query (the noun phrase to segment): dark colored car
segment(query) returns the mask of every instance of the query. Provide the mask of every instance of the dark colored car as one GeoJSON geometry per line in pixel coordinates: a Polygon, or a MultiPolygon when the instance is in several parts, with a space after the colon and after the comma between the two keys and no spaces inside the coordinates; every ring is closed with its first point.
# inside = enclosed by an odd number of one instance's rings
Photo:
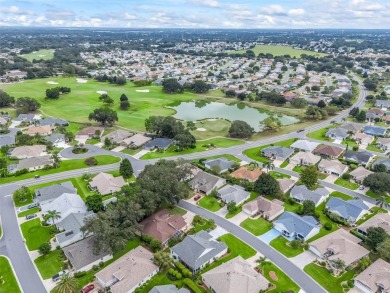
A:
{"type": "Polygon", "coordinates": [[[30,215],[26,215],[25,218],[27,220],[32,219],[38,216],[35,214],[28,214],[30,215]]]}
{"type": "Polygon", "coordinates": [[[305,131],[305,129],[300,129],[296,132],[299,133],[305,131]]]}
{"type": "Polygon", "coordinates": [[[202,196],[198,195],[193,199],[196,201],[198,201],[201,197],[202,196]]]}
{"type": "Polygon", "coordinates": [[[88,285],[81,290],[80,293],[87,293],[91,291],[95,288],[94,284],[89,284],[91,285],[88,285]]]}
{"type": "Polygon", "coordinates": [[[27,206],[27,209],[31,209],[37,207],[41,206],[40,205],[38,202],[36,203],[34,203],[27,206]]]}
{"type": "Polygon", "coordinates": [[[64,271],[61,271],[52,277],[52,279],[55,283],[56,282],[60,279],[60,277],[68,273],[70,271],[66,270],[62,270],[64,271]]]}
{"type": "Polygon", "coordinates": [[[40,178],[40,175],[35,175],[34,178],[36,179],[40,178]]]}

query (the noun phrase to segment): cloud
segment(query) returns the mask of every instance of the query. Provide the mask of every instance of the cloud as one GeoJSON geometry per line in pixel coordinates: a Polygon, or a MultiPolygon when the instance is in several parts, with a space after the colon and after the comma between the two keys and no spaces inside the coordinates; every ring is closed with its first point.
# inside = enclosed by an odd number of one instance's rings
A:
{"type": "Polygon", "coordinates": [[[305,10],[300,8],[298,9],[291,9],[286,13],[290,16],[300,16],[304,14],[305,14],[305,10]]]}
{"type": "Polygon", "coordinates": [[[193,4],[205,6],[210,7],[219,7],[220,5],[218,1],[216,0],[190,0],[189,2],[193,4]]]}

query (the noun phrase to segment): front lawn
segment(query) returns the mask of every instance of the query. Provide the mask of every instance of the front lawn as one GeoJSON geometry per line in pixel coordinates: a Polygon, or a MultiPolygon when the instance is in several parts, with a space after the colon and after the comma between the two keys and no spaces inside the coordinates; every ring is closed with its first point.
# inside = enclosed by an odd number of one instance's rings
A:
{"type": "Polygon", "coordinates": [[[307,242],[309,243],[326,235],[335,231],[339,229],[338,225],[329,219],[323,212],[325,208],[326,204],[326,202],[322,202],[318,207],[316,207],[315,211],[319,218],[318,219],[321,224],[322,225],[320,230],[319,233],[310,238],[307,242]],[[331,229],[327,230],[325,227],[326,222],[331,224],[331,229]]]}
{"type": "Polygon", "coordinates": [[[309,264],[309,265],[305,266],[304,271],[316,281],[324,288],[329,292],[336,293],[344,293],[344,290],[342,286],[342,283],[353,279],[356,273],[355,269],[345,272],[341,277],[335,277],[330,274],[326,268],[317,265],[313,263],[309,264]]]}
{"type": "Polygon", "coordinates": [[[371,144],[369,144],[366,148],[366,150],[380,153],[383,153],[383,150],[376,145],[375,142],[371,144]]]}
{"type": "Polygon", "coordinates": [[[324,128],[317,130],[313,132],[307,134],[306,136],[313,139],[324,141],[332,141],[332,140],[325,136],[326,132],[331,128],[337,127],[336,126],[335,124],[335,126],[324,128]]]}
{"type": "Polygon", "coordinates": [[[56,249],[58,250],[51,251],[48,255],[42,256],[40,256],[36,259],[34,261],[43,279],[48,279],[63,269],[64,262],[64,258],[63,253],[61,249],[56,249]]]}
{"type": "Polygon", "coordinates": [[[297,166],[299,165],[296,166],[291,170],[298,173],[301,173],[304,169],[306,167],[302,166],[297,166]]]}
{"type": "Polygon", "coordinates": [[[287,178],[287,179],[291,178],[291,176],[286,174],[275,171],[270,171],[269,174],[276,179],[282,179],[287,178]]]}
{"type": "Polygon", "coordinates": [[[169,214],[171,215],[175,215],[177,214],[183,216],[187,213],[187,211],[177,206],[173,206],[175,207],[169,209],[169,214]]]}
{"type": "Polygon", "coordinates": [[[338,191],[335,191],[331,193],[330,196],[331,197],[337,197],[347,201],[348,200],[352,199],[352,197],[346,194],[342,193],[338,191]]]}
{"type": "Polygon", "coordinates": [[[356,141],[352,140],[348,138],[346,139],[345,139],[340,143],[343,145],[348,145],[348,148],[351,149],[354,147],[358,147],[359,149],[359,146],[356,141]]]}
{"type": "Polygon", "coordinates": [[[272,229],[272,223],[269,222],[262,218],[253,219],[249,218],[241,222],[240,226],[250,232],[256,236],[262,235],[263,234],[272,229]]]}
{"type": "Polygon", "coordinates": [[[265,264],[263,268],[264,276],[270,283],[274,284],[275,288],[266,292],[270,293],[291,292],[298,293],[300,289],[298,285],[297,285],[281,270],[276,266],[270,262],[266,264],[265,264]],[[270,272],[272,272],[276,274],[277,280],[272,279],[270,276],[270,272]]]}
{"type": "Polygon", "coordinates": [[[25,222],[19,226],[21,226],[22,233],[24,238],[25,238],[27,247],[30,251],[35,250],[37,250],[41,244],[47,242],[53,237],[53,233],[52,232],[54,228],[55,230],[54,226],[45,226],[47,227],[42,226],[39,218],[35,218],[35,219],[25,222]]]}
{"type": "Polygon", "coordinates": [[[21,293],[21,290],[19,286],[17,281],[16,276],[15,276],[10,263],[6,257],[0,256],[0,292],[4,292],[21,293]]]}
{"type": "Polygon", "coordinates": [[[213,197],[215,196],[208,195],[206,196],[205,196],[200,200],[198,202],[199,206],[200,206],[204,208],[213,212],[215,212],[221,209],[221,207],[220,203],[217,198],[213,197]]]}
{"type": "Polygon", "coordinates": [[[287,239],[281,236],[278,237],[274,239],[270,242],[270,246],[271,246],[280,252],[287,257],[290,258],[298,255],[304,251],[302,246],[300,245],[296,248],[294,248],[289,245],[291,243],[287,239]]]}
{"type": "Polygon", "coordinates": [[[359,188],[360,185],[356,183],[349,180],[346,180],[340,177],[334,182],[335,184],[351,190],[355,190],[359,188]]]}
{"type": "Polygon", "coordinates": [[[237,207],[236,211],[231,213],[232,212],[228,212],[225,217],[227,219],[231,218],[235,216],[241,212],[242,210],[242,206],[247,203],[253,200],[258,197],[258,194],[255,192],[251,192],[250,195],[249,199],[247,199],[244,203],[237,207]]]}
{"type": "Polygon", "coordinates": [[[362,218],[358,221],[357,220],[356,225],[360,225],[368,220],[374,216],[379,213],[387,213],[388,211],[377,206],[374,206],[366,216],[362,218]]]}
{"type": "Polygon", "coordinates": [[[282,164],[281,163],[279,167],[281,168],[285,168],[289,163],[288,159],[287,161],[286,159],[282,164]]]}
{"type": "Polygon", "coordinates": [[[39,212],[40,208],[36,207],[37,208],[30,209],[22,212],[18,214],[18,217],[25,217],[27,215],[34,214],[38,212],[39,212]]]}
{"type": "Polygon", "coordinates": [[[13,196],[15,207],[19,207],[31,204],[32,202],[33,204],[33,196],[28,197],[25,201],[19,201],[17,198],[16,200],[13,196]]]}

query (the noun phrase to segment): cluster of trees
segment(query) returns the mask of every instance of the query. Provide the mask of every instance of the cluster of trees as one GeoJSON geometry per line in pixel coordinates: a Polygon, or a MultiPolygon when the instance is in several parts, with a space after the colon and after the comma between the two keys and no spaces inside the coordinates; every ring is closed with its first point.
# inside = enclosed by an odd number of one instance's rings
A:
{"type": "Polygon", "coordinates": [[[164,92],[172,94],[178,93],[182,93],[184,91],[184,87],[179,83],[177,79],[173,78],[169,78],[171,79],[166,79],[162,82],[163,90],[164,92]]]}
{"type": "Polygon", "coordinates": [[[271,104],[282,105],[286,104],[287,100],[284,97],[284,96],[278,93],[274,92],[275,91],[269,92],[263,91],[257,96],[261,99],[262,99],[266,100],[269,103],[271,104]]]}
{"type": "Polygon", "coordinates": [[[255,132],[253,128],[247,123],[243,121],[239,120],[234,120],[236,121],[233,121],[230,127],[228,132],[230,137],[237,138],[244,138],[246,139],[251,137],[254,133],[255,132]]]}
{"type": "Polygon", "coordinates": [[[149,216],[159,207],[163,205],[176,205],[178,201],[187,197],[190,189],[184,180],[190,175],[190,167],[182,161],[160,161],[154,165],[148,165],[138,177],[134,184],[124,186],[121,191],[117,193],[118,201],[115,205],[110,205],[105,212],[101,211],[97,213],[95,217],[90,218],[86,220],[82,230],[87,235],[93,234],[96,238],[94,245],[94,251],[97,253],[102,250],[114,253],[124,248],[127,242],[135,237],[139,229],[138,223],[145,217],[149,216]]]}
{"type": "Polygon", "coordinates": [[[56,87],[52,88],[46,89],[46,98],[49,99],[58,99],[60,96],[60,94],[70,93],[71,92],[71,88],[67,87],[56,87]]]}
{"type": "Polygon", "coordinates": [[[278,182],[274,177],[267,173],[262,173],[259,177],[255,182],[254,187],[254,191],[260,194],[265,195],[271,196],[277,198],[281,198],[282,196],[283,195],[278,182]]]}
{"type": "Polygon", "coordinates": [[[103,75],[96,75],[94,79],[99,82],[109,82],[110,84],[125,85],[127,82],[126,78],[123,76],[108,76],[105,74],[103,75]]]}
{"type": "Polygon", "coordinates": [[[130,107],[130,103],[128,97],[124,94],[123,93],[120,97],[120,109],[123,110],[128,110],[130,107]]]}
{"type": "Polygon", "coordinates": [[[355,107],[350,110],[349,115],[354,118],[358,121],[360,122],[364,122],[366,119],[366,111],[362,110],[361,110],[357,107],[355,107]]]}
{"type": "Polygon", "coordinates": [[[117,112],[114,110],[106,107],[102,107],[102,108],[95,109],[92,113],[89,114],[89,120],[93,120],[99,122],[104,126],[108,125],[109,126],[115,125],[113,124],[118,121],[118,119],[117,112]]]}
{"type": "Polygon", "coordinates": [[[1,90],[0,91],[0,108],[3,107],[8,107],[12,106],[15,102],[15,98],[11,96],[5,92],[1,90]]]}
{"type": "Polygon", "coordinates": [[[318,107],[319,106],[308,106],[305,113],[306,117],[310,119],[317,120],[324,120],[328,118],[328,113],[326,110],[326,109],[318,107]]]}
{"type": "Polygon", "coordinates": [[[114,100],[109,96],[107,95],[109,94],[103,93],[105,94],[101,94],[99,97],[99,100],[108,105],[112,105],[114,102],[114,100]]]}
{"type": "Polygon", "coordinates": [[[390,238],[388,233],[381,227],[369,227],[367,230],[367,234],[365,239],[365,243],[374,251],[379,253],[381,257],[387,261],[390,261],[390,238]]]}
{"type": "Polygon", "coordinates": [[[196,139],[191,133],[189,127],[185,128],[181,122],[170,116],[169,117],[155,116],[151,116],[145,120],[145,127],[147,131],[154,134],[159,137],[164,137],[174,139],[176,147],[180,150],[190,148],[194,148],[196,143],[196,139]]]}
{"type": "Polygon", "coordinates": [[[152,81],[148,80],[137,80],[133,81],[134,85],[138,87],[150,86],[152,83],[152,81]]]}
{"type": "Polygon", "coordinates": [[[336,106],[340,108],[347,108],[351,106],[352,104],[353,95],[348,93],[344,93],[341,97],[331,99],[330,105],[332,105],[336,106]]]}
{"type": "Polygon", "coordinates": [[[35,111],[41,107],[40,103],[35,99],[28,97],[22,97],[15,100],[15,98],[11,96],[7,93],[1,90],[0,91],[0,108],[6,107],[10,107],[14,106],[16,109],[18,114],[22,113],[26,113],[35,111]]]}
{"type": "Polygon", "coordinates": [[[272,116],[270,116],[266,118],[259,123],[263,130],[264,131],[277,131],[282,127],[282,123],[279,118],[272,116]]]}
{"type": "Polygon", "coordinates": [[[377,194],[383,194],[390,193],[390,174],[381,172],[376,172],[378,173],[373,173],[369,175],[364,179],[363,184],[363,185],[368,187],[377,194]]]}
{"type": "Polygon", "coordinates": [[[191,90],[192,91],[198,94],[202,94],[207,93],[210,89],[210,85],[205,82],[201,80],[196,80],[192,83],[187,83],[184,85],[185,89],[191,90]]]}
{"type": "Polygon", "coordinates": [[[363,82],[363,83],[367,89],[367,90],[371,91],[375,91],[376,93],[377,89],[377,81],[374,80],[369,78],[366,78],[363,82]]]}

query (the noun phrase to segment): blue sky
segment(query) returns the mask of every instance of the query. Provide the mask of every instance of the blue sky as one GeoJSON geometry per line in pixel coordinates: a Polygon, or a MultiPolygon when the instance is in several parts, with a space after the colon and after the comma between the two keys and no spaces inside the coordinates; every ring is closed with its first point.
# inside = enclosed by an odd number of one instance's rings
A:
{"type": "Polygon", "coordinates": [[[267,1],[261,0],[117,0],[13,0],[0,0],[0,26],[34,26],[107,27],[154,28],[304,28],[390,28],[390,0],[303,0],[299,1],[283,0],[267,1]]]}

